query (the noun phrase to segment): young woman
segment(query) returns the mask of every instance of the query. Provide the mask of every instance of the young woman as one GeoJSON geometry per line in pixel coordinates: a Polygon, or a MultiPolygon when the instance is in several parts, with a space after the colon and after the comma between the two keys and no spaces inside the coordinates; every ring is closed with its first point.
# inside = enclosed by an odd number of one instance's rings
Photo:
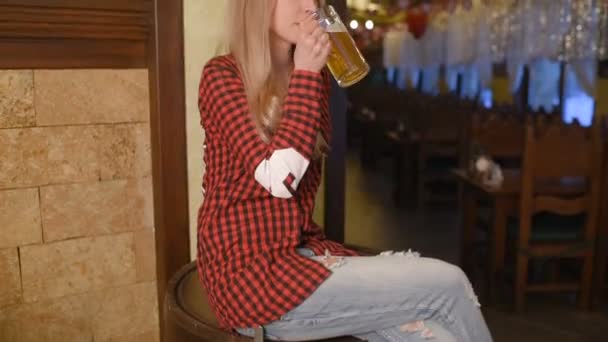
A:
{"type": "Polygon", "coordinates": [[[321,159],[330,140],[330,119],[328,111],[329,74],[324,69],[330,49],[330,41],[312,13],[318,4],[313,0],[229,0],[228,16],[230,54],[212,59],[204,68],[200,85],[199,107],[206,138],[204,187],[207,196],[199,212],[198,271],[222,329],[250,336],[262,328],[267,338],[289,341],[302,341],[349,335],[370,341],[418,341],[422,340],[487,342],[492,341],[468,280],[459,268],[438,260],[421,258],[411,252],[365,257],[325,238],[319,226],[312,221],[314,201],[321,174],[321,159]]]}

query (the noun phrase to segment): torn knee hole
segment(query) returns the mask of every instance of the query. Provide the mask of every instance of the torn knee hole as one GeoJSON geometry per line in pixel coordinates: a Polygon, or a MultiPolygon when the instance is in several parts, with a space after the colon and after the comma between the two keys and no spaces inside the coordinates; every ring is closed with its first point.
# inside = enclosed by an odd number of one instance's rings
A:
{"type": "Polygon", "coordinates": [[[328,250],[326,250],[324,255],[320,261],[322,262],[325,267],[330,269],[339,267],[345,263],[345,258],[343,257],[336,256],[332,256],[328,250]]]}
{"type": "Polygon", "coordinates": [[[399,330],[403,332],[413,333],[417,333],[419,332],[421,336],[425,339],[430,339],[434,338],[434,335],[432,331],[425,325],[424,321],[417,321],[413,322],[407,323],[399,327],[399,330]]]}
{"type": "Polygon", "coordinates": [[[420,257],[420,253],[412,251],[413,250],[409,249],[406,251],[395,252],[391,250],[382,252],[378,255],[381,256],[400,256],[408,258],[418,258],[420,257]]]}
{"type": "Polygon", "coordinates": [[[339,266],[343,260],[342,258],[338,257],[334,257],[332,256],[322,261],[325,266],[329,268],[333,268],[339,266]]]}

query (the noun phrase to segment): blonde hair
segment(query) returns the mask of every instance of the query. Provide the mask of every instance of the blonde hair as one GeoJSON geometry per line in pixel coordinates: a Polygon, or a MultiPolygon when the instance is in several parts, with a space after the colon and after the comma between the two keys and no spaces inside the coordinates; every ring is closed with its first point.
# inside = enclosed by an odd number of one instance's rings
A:
{"type": "MultiPolygon", "coordinates": [[[[227,41],[229,50],[237,62],[255,125],[261,137],[265,142],[269,142],[273,134],[279,126],[282,114],[282,105],[287,92],[288,85],[283,77],[274,72],[271,53],[270,34],[270,26],[272,18],[272,10],[277,0],[229,0],[227,11],[226,24],[227,41]]],[[[314,156],[318,157],[328,149],[328,144],[319,132],[314,156]]]]}

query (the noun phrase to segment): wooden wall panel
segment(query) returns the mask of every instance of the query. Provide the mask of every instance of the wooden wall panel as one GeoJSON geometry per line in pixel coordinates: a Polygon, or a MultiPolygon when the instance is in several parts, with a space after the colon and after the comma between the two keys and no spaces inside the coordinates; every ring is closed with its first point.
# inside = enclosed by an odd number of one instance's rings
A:
{"type": "Polygon", "coordinates": [[[108,0],[104,1],[92,0],[0,0],[0,68],[130,68],[147,66],[147,45],[150,35],[153,31],[153,0],[134,0],[128,1],[108,0]]]}

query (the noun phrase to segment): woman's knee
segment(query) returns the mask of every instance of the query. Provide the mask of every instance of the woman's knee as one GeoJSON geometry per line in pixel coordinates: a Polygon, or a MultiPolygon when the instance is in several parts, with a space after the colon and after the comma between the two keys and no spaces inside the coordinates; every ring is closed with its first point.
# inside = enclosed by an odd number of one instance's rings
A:
{"type": "Polygon", "coordinates": [[[459,294],[463,293],[478,304],[476,295],[468,278],[464,272],[459,266],[435,259],[429,259],[430,263],[429,267],[432,267],[433,278],[436,283],[436,285],[449,291],[450,293],[459,295],[459,294]]]}
{"type": "Polygon", "coordinates": [[[464,272],[459,266],[453,264],[445,263],[447,264],[446,268],[450,270],[446,272],[454,283],[459,284],[468,283],[469,281],[468,277],[467,276],[464,272]]]}
{"type": "Polygon", "coordinates": [[[438,259],[428,258],[424,258],[424,263],[423,267],[428,268],[427,271],[429,271],[434,279],[441,284],[446,285],[453,285],[460,284],[465,273],[457,266],[444,261],[438,259]]]}
{"type": "Polygon", "coordinates": [[[444,268],[445,275],[448,279],[447,281],[453,291],[458,295],[464,294],[465,297],[473,302],[475,306],[480,306],[477,295],[476,295],[473,287],[469,279],[463,270],[459,266],[447,263],[446,263],[445,270],[444,268]]]}

